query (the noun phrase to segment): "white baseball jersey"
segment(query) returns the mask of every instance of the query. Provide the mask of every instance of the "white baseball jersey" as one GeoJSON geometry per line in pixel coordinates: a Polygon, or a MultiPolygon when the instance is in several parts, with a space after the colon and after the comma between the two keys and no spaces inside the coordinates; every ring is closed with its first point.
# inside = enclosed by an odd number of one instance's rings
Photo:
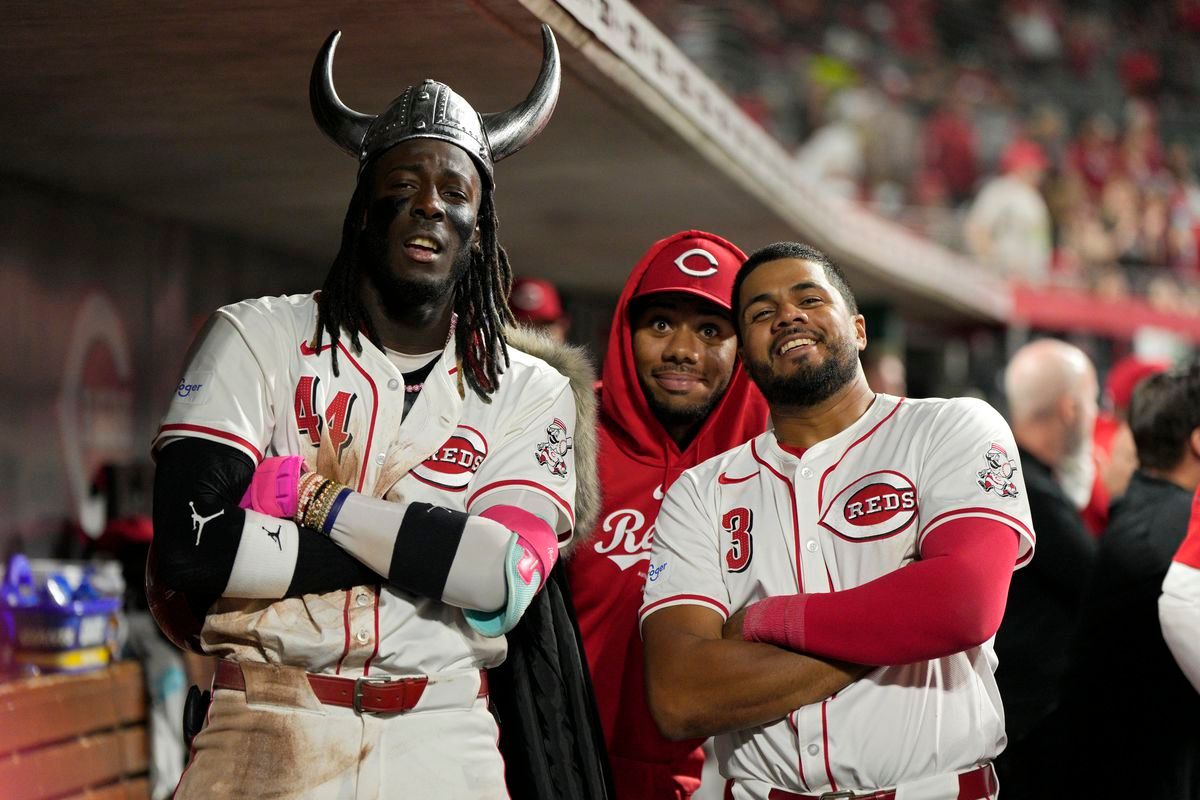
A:
{"type": "MultiPolygon", "coordinates": [[[[661,608],[696,603],[726,616],[766,596],[836,591],[856,587],[918,559],[924,537],[948,521],[966,518],[994,519],[1012,527],[1020,536],[1019,565],[1032,555],[1034,539],[1016,447],[1006,422],[988,404],[972,399],[908,400],[880,394],[864,415],[846,430],[807,449],[799,458],[781,449],[772,430],[684,473],[668,492],[658,517],[641,619],[661,608]]],[[[810,793],[849,789],[893,787],[921,778],[968,769],[999,754],[1005,743],[1003,710],[994,678],[996,659],[991,643],[938,660],[877,669],[828,700],[799,708],[777,722],[716,737],[716,750],[723,774],[736,780],[810,793]]]]}
{"type": "MultiPolygon", "coordinates": [[[[1181,670],[1196,689],[1200,693],[1200,557],[1200,549],[1190,536],[1169,567],[1164,580],[1158,606],[1162,635],[1181,670]]],[[[1192,524],[1200,533],[1200,525],[1192,524]]]]}
{"type": "MultiPolygon", "coordinates": [[[[407,416],[403,418],[405,387],[401,371],[363,335],[363,353],[355,355],[344,332],[338,345],[339,377],[333,374],[328,335],[318,353],[313,347],[318,308],[312,294],[250,300],[220,308],[191,354],[154,446],[178,436],[200,437],[236,447],[258,463],[266,456],[300,454],[315,469],[369,496],[429,503],[473,513],[499,503],[521,504],[533,495],[558,509],[557,531],[564,535],[574,527],[575,473],[569,439],[574,430],[576,410],[568,379],[541,360],[509,347],[511,363],[488,404],[463,384],[465,399],[460,393],[454,343],[450,340],[407,416]]],[[[273,601],[221,598],[211,609],[201,634],[205,649],[213,655],[303,667],[306,671],[347,676],[430,673],[498,665],[506,654],[506,639],[482,637],[468,625],[460,609],[383,585],[273,601]]],[[[270,557],[273,547],[260,547],[256,557],[270,557]]]]}

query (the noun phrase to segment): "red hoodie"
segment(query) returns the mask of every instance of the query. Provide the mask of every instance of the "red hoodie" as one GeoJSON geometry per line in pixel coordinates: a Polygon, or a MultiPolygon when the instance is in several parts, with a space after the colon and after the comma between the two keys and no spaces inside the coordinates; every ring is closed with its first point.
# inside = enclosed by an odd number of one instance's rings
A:
{"type": "Polygon", "coordinates": [[[568,572],[616,785],[617,800],[657,800],[661,798],[687,798],[698,788],[703,763],[702,740],[669,742],[658,733],[645,701],[643,648],[636,624],[647,574],[654,522],[666,488],[685,470],[742,443],[765,430],[768,413],[765,402],[738,362],[726,391],[688,447],[682,453],[651,411],[636,375],[628,308],[634,297],[669,291],[696,294],[728,308],[733,279],[745,256],[737,247],[716,235],[687,230],[653,244],[630,275],[614,313],[600,391],[599,471],[604,500],[602,518],[592,537],[567,561],[568,572]]]}

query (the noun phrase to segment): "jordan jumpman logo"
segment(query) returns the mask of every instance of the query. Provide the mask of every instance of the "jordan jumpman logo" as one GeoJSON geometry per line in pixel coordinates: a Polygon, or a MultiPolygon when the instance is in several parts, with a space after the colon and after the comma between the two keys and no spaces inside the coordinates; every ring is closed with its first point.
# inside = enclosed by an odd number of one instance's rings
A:
{"type": "Polygon", "coordinates": [[[197,534],[195,543],[198,547],[204,525],[209,521],[223,514],[225,509],[222,509],[216,513],[208,517],[202,517],[196,510],[192,501],[188,501],[192,511],[192,521],[193,529],[197,534]]]}

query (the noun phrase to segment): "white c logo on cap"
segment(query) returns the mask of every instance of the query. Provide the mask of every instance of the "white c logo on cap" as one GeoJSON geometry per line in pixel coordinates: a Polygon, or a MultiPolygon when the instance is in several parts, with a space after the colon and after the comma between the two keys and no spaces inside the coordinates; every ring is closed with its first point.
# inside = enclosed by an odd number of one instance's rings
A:
{"type": "Polygon", "coordinates": [[[694,248],[683,252],[673,261],[680,271],[689,276],[701,278],[713,275],[718,272],[718,261],[712,254],[705,250],[700,248],[694,248]],[[684,261],[691,255],[700,255],[712,265],[709,269],[699,270],[692,269],[685,265],[684,261]]]}

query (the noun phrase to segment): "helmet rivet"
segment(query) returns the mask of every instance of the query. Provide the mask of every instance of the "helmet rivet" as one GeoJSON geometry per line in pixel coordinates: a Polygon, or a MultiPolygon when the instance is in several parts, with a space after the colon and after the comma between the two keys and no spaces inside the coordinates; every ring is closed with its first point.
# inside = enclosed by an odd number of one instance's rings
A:
{"type": "Polygon", "coordinates": [[[426,126],[425,120],[417,120],[414,124],[414,128],[418,130],[423,130],[426,126]]]}
{"type": "Polygon", "coordinates": [[[417,95],[419,100],[429,100],[431,95],[427,92],[421,92],[417,95]]]}

